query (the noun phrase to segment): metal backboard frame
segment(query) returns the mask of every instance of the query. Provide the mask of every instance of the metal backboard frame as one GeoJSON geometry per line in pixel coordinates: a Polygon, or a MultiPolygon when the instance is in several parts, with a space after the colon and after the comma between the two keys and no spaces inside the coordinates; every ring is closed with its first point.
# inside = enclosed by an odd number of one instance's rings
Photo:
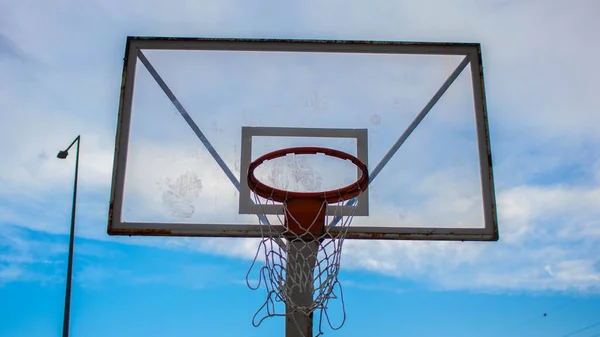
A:
{"type": "Polygon", "coordinates": [[[354,239],[435,240],[470,241],[498,241],[498,225],[496,209],[493,173],[480,43],[443,43],[310,40],[242,39],[128,37],[124,61],[123,79],[121,91],[109,212],[108,233],[112,235],[202,236],[217,237],[260,237],[263,231],[258,218],[256,223],[242,224],[179,223],[122,222],[122,209],[130,125],[131,120],[136,62],[141,61],[155,80],[236,188],[240,189],[240,182],[227,167],[219,155],[145,56],[142,50],[210,50],[280,52],[309,52],[442,55],[464,55],[463,59],[391,148],[380,162],[370,169],[370,181],[375,178],[465,68],[470,65],[472,81],[482,191],[484,228],[437,228],[395,227],[391,226],[379,227],[366,226],[349,228],[347,238],[354,239]]]}

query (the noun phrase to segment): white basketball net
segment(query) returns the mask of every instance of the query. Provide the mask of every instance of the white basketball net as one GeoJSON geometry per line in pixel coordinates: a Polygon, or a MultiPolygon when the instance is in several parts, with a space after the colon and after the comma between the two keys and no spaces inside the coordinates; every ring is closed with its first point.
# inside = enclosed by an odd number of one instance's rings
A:
{"type": "MultiPolygon", "coordinates": [[[[345,320],[345,311],[341,284],[337,278],[339,270],[343,242],[354,213],[350,215],[330,215],[325,217],[325,229],[322,235],[316,236],[308,232],[302,237],[285,228],[285,216],[277,215],[278,223],[283,226],[283,231],[276,229],[280,226],[264,226],[261,239],[255,257],[249,270],[246,279],[248,286],[254,290],[258,289],[262,286],[267,292],[265,300],[253,317],[253,325],[258,327],[266,317],[281,316],[286,316],[292,319],[299,331],[306,331],[306,327],[295,319],[300,313],[312,321],[313,313],[318,312],[318,325],[316,337],[322,335],[322,324],[324,319],[333,330],[341,328],[345,320]],[[333,324],[328,313],[330,299],[339,299],[341,306],[342,318],[338,325],[333,324]],[[259,263],[263,264],[259,271],[258,279],[251,280],[251,272],[259,263]],[[275,304],[279,302],[285,304],[286,309],[282,312],[277,312],[275,304]],[[330,229],[333,223],[337,231],[333,234],[330,229]]],[[[275,204],[271,199],[262,199],[255,195],[256,204],[264,206],[275,204]]],[[[305,228],[311,228],[305,224],[300,224],[305,228]]],[[[344,202],[340,199],[339,206],[344,202]]],[[[322,207],[326,206],[325,202],[322,207]]]]}

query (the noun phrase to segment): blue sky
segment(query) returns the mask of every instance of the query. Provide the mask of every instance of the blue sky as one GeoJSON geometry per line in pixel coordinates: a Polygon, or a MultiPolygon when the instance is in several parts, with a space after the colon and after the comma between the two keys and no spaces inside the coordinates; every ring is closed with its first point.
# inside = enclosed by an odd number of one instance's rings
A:
{"type": "Polygon", "coordinates": [[[259,328],[251,326],[251,317],[262,302],[262,292],[249,290],[243,282],[256,244],[250,240],[107,237],[106,219],[124,43],[127,35],[460,41],[482,42],[488,102],[496,178],[501,237],[498,243],[356,242],[347,245],[342,275],[348,320],[342,330],[326,335],[355,336],[512,336],[596,336],[600,330],[600,260],[597,247],[600,243],[600,148],[598,102],[598,43],[594,44],[600,8],[595,1],[420,1],[377,1],[348,3],[341,1],[303,1],[291,5],[269,0],[256,4],[234,0],[217,2],[189,1],[66,1],[61,2],[26,1],[0,1],[0,139],[2,143],[0,167],[0,336],[57,336],[61,330],[73,160],[61,161],[54,156],[78,134],[83,136],[72,318],[72,336],[282,336],[283,322],[275,317],[259,328]]]}

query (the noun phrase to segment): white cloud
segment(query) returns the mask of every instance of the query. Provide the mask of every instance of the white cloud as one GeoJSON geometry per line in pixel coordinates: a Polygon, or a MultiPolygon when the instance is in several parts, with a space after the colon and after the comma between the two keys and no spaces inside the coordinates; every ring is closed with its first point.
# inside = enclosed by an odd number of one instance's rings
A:
{"type": "Polygon", "coordinates": [[[346,243],[344,262],[348,268],[364,268],[386,274],[412,279],[428,278],[435,286],[453,289],[476,289],[486,291],[494,291],[503,289],[520,290],[557,290],[600,291],[600,260],[594,248],[600,243],[597,219],[600,215],[597,207],[600,203],[600,186],[592,189],[578,189],[558,187],[519,187],[499,193],[500,225],[500,241],[496,243],[414,242],[389,242],[385,241],[373,243],[360,241],[346,243]]]}
{"type": "MultiPolygon", "coordinates": [[[[0,4],[0,30],[5,42],[0,47],[18,51],[0,54],[0,68],[6,80],[0,84],[0,141],[7,145],[0,150],[0,195],[15,208],[1,211],[2,221],[46,231],[65,233],[67,226],[56,227],[56,223],[67,219],[70,200],[56,197],[70,194],[73,158],[61,162],[54,156],[78,134],[82,134],[81,184],[83,201],[79,212],[85,219],[80,228],[83,236],[105,240],[105,212],[110,175],[124,36],[130,34],[159,35],[236,36],[471,41],[482,41],[498,191],[501,242],[495,243],[348,241],[343,260],[344,268],[356,268],[429,282],[432,286],[452,289],[503,290],[561,290],[598,291],[598,259],[594,249],[599,243],[600,172],[597,101],[599,71],[593,66],[600,47],[592,42],[598,28],[596,1],[583,1],[575,5],[564,2],[530,1],[483,2],[467,0],[453,3],[426,1],[348,3],[339,1],[298,3],[286,11],[280,3],[271,2],[268,7],[244,7],[234,1],[215,4],[191,1],[173,3],[153,2],[66,2],[47,4],[28,1],[0,4]]],[[[110,238],[121,242],[183,248],[248,259],[254,256],[256,239],[218,239],[110,238]]],[[[427,209],[428,222],[443,215],[442,208],[471,207],[467,200],[446,203],[451,193],[433,200],[427,209]]],[[[456,174],[440,179],[425,179],[421,187],[444,185],[447,191],[462,192],[456,174]]],[[[24,276],[17,265],[0,270],[0,280],[24,276]]],[[[379,218],[399,217],[391,212],[379,218]]],[[[203,188],[218,188],[207,181],[203,188]]],[[[10,245],[22,244],[13,240],[10,245]]]]}
{"type": "MultiPolygon", "coordinates": [[[[487,243],[380,241],[345,241],[342,269],[360,269],[401,278],[427,282],[430,286],[445,289],[470,289],[489,292],[504,291],[569,291],[600,292],[600,271],[597,266],[600,262],[594,248],[599,244],[597,208],[590,208],[594,203],[598,204],[598,187],[592,190],[565,189],[560,187],[528,188],[517,187],[508,191],[499,193],[501,234],[500,242],[487,243]]],[[[259,242],[254,239],[173,239],[165,239],[164,245],[222,255],[252,259],[259,242]]]]}
{"type": "Polygon", "coordinates": [[[21,228],[13,226],[7,226],[0,223],[0,286],[4,284],[16,281],[39,282],[44,283],[55,283],[63,279],[58,273],[62,271],[62,257],[66,255],[66,250],[64,245],[60,245],[48,240],[35,240],[28,236],[26,231],[21,228]]]}
{"type": "Polygon", "coordinates": [[[14,266],[9,266],[7,267],[0,267],[0,285],[14,281],[20,279],[22,275],[22,272],[18,267],[14,266]]]}

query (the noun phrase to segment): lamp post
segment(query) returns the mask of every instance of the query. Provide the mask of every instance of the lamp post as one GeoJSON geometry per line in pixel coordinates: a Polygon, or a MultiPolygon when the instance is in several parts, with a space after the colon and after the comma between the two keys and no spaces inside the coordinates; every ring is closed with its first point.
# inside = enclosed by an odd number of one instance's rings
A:
{"type": "Polygon", "coordinates": [[[78,176],[79,160],[80,136],[78,135],[69,146],[66,150],[59,151],[56,158],[63,159],[67,158],[69,149],[77,142],[75,168],[72,205],[71,219],[69,243],[66,287],[64,311],[63,332],[62,337],[69,337],[69,327],[70,315],[71,297],[72,269],[74,252],[74,242],[75,228],[76,210],[77,188],[78,176]]]}

